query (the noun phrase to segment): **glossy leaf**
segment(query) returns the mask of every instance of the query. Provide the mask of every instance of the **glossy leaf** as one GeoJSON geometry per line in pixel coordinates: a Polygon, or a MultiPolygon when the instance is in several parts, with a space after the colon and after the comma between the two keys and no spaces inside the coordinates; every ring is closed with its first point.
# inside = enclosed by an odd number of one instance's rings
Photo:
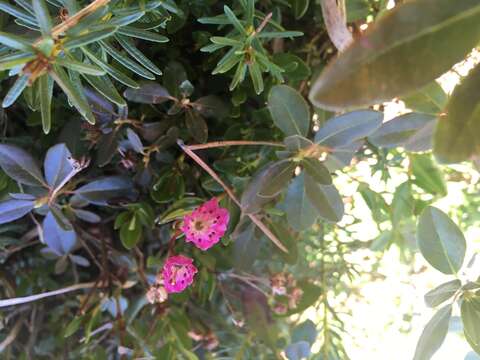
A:
{"type": "Polygon", "coordinates": [[[318,185],[313,178],[306,174],[305,175],[305,181],[306,195],[316,209],[319,216],[328,221],[333,222],[337,222],[341,220],[344,214],[344,205],[341,197],[336,189],[333,185],[318,185]]]}
{"type": "Polygon", "coordinates": [[[288,222],[295,230],[300,231],[305,230],[311,227],[317,218],[316,210],[307,196],[305,188],[305,181],[303,173],[294,178],[294,179],[288,188],[285,200],[285,210],[288,222]]]}
{"type": "Polygon", "coordinates": [[[130,26],[124,26],[118,29],[118,34],[124,35],[128,37],[138,38],[141,39],[153,42],[162,43],[169,42],[168,38],[162,35],[152,32],[140,29],[135,28],[130,26]]]}
{"type": "Polygon", "coordinates": [[[258,188],[257,193],[259,196],[268,198],[276,196],[280,192],[284,189],[293,176],[296,164],[288,160],[276,162],[268,166],[264,175],[263,176],[260,187],[258,188]]]}
{"type": "Polygon", "coordinates": [[[3,32],[0,32],[0,44],[2,44],[8,47],[18,50],[20,50],[34,53],[35,51],[30,41],[22,37],[7,33],[3,32]]]}
{"type": "Polygon", "coordinates": [[[13,104],[21,94],[23,92],[27,85],[29,80],[29,76],[27,75],[20,75],[16,80],[6,95],[3,101],[2,106],[3,108],[7,108],[13,104]]]}
{"type": "Polygon", "coordinates": [[[462,285],[461,280],[456,279],[444,283],[438,286],[424,295],[425,303],[430,307],[435,307],[452,298],[461,287],[462,285]]]}
{"type": "Polygon", "coordinates": [[[337,148],[348,145],[368,136],[378,129],[381,126],[383,118],[383,114],[380,112],[368,110],[360,110],[341,115],[328,120],[319,130],[315,135],[315,143],[332,148],[337,148]]]}
{"type": "Polygon", "coordinates": [[[208,128],[207,124],[205,120],[197,111],[187,110],[185,116],[185,124],[187,129],[190,134],[197,142],[202,143],[206,142],[208,138],[208,128]]]}
{"type": "Polygon", "coordinates": [[[65,144],[57,144],[49,149],[45,157],[44,166],[45,178],[48,184],[52,188],[56,188],[63,184],[71,178],[75,172],[74,171],[73,160],[72,155],[69,150],[65,144]]]}
{"type": "Polygon", "coordinates": [[[420,217],[417,228],[417,240],[419,248],[424,258],[436,269],[446,274],[453,274],[459,271],[463,264],[466,250],[466,241],[464,235],[454,222],[445,214],[439,209],[430,206],[425,208],[420,217]]]}
{"type": "Polygon", "coordinates": [[[103,29],[90,31],[77,37],[72,38],[65,41],[64,46],[66,49],[70,50],[87,45],[94,42],[97,42],[112,35],[117,31],[118,27],[108,27],[103,29]]]}
{"type": "Polygon", "coordinates": [[[367,106],[389,100],[397,96],[402,96],[429,83],[450,69],[452,65],[462,60],[477,44],[480,39],[480,29],[477,25],[480,18],[480,4],[475,0],[456,1],[446,0],[416,0],[397,6],[373,25],[365,35],[359,38],[328,66],[313,85],[310,94],[311,101],[318,107],[333,110],[367,106]],[[444,51],[446,43],[450,44],[448,51],[444,51]]]}
{"type": "Polygon", "coordinates": [[[50,211],[46,216],[43,221],[43,233],[44,241],[53,252],[59,256],[67,254],[72,250],[75,245],[76,241],[76,236],[75,231],[71,230],[67,231],[63,229],[57,222],[55,218],[50,211]]]}
{"type": "Polygon", "coordinates": [[[137,153],[142,154],[143,152],[143,146],[142,142],[140,138],[132,129],[128,128],[127,131],[127,137],[129,142],[132,147],[137,153]]]}
{"type": "Polygon", "coordinates": [[[0,202],[0,224],[4,224],[18,219],[24,216],[34,209],[35,201],[29,200],[12,199],[0,202]]]}
{"type": "Polygon", "coordinates": [[[452,309],[451,305],[447,305],[439,310],[426,325],[418,342],[413,360],[430,360],[440,347],[442,344],[447,334],[449,322],[451,317],[452,309]]]}
{"type": "Polygon", "coordinates": [[[268,107],[272,116],[275,125],[283,131],[286,136],[295,135],[300,135],[304,136],[308,133],[310,125],[310,111],[308,105],[302,96],[297,91],[290,87],[285,85],[277,85],[271,88],[268,98],[268,107]]]}
{"type": "Polygon", "coordinates": [[[37,163],[30,154],[22,149],[12,145],[0,144],[0,166],[8,176],[22,184],[36,186],[44,186],[46,185],[37,163]]]}
{"type": "MultiPolygon", "coordinates": [[[[435,123],[435,117],[431,115],[418,113],[409,113],[397,117],[385,123],[372,134],[368,138],[369,142],[378,147],[391,148],[402,146],[405,147],[411,138],[424,128],[432,123],[435,123]]],[[[427,150],[431,145],[431,139],[424,145],[427,150]]]]}
{"type": "Polygon", "coordinates": [[[445,115],[440,116],[434,137],[434,152],[436,157],[440,162],[447,163],[452,163],[467,160],[473,155],[478,154],[478,150],[480,145],[480,141],[477,135],[480,131],[480,95],[478,92],[480,85],[480,66],[476,66],[464,80],[456,87],[446,108],[445,115]]]}
{"type": "Polygon", "coordinates": [[[42,127],[45,134],[49,134],[51,127],[51,107],[53,92],[53,79],[46,74],[38,78],[39,85],[39,89],[40,105],[42,120],[42,127]]]}
{"type": "Polygon", "coordinates": [[[36,0],[32,2],[33,9],[40,28],[43,36],[49,36],[52,26],[52,21],[45,0],[36,0]]]}
{"type": "Polygon", "coordinates": [[[308,175],[314,179],[318,184],[327,185],[332,185],[332,179],[329,171],[322,162],[315,158],[304,158],[301,163],[308,175]]]}
{"type": "Polygon", "coordinates": [[[120,197],[124,197],[132,193],[133,185],[132,181],[128,178],[119,176],[110,176],[105,178],[93,181],[75,190],[75,194],[76,194],[83,199],[93,204],[100,205],[106,205],[111,200],[120,197]]]}

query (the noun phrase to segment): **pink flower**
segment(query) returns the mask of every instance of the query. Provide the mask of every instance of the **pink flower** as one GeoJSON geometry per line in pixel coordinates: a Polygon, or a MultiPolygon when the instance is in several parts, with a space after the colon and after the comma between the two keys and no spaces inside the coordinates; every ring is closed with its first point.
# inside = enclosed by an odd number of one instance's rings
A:
{"type": "Polygon", "coordinates": [[[202,250],[206,250],[215,245],[226,232],[229,219],[229,212],[224,208],[220,208],[216,198],[211,199],[196,209],[190,214],[184,216],[184,224],[181,229],[185,234],[187,242],[193,242],[196,246],[202,250]]]}
{"type": "Polygon", "coordinates": [[[194,276],[197,272],[197,268],[193,264],[193,259],[180,255],[176,255],[168,258],[165,263],[162,271],[162,275],[165,289],[168,293],[176,293],[181,292],[190,285],[192,284],[194,276]]]}

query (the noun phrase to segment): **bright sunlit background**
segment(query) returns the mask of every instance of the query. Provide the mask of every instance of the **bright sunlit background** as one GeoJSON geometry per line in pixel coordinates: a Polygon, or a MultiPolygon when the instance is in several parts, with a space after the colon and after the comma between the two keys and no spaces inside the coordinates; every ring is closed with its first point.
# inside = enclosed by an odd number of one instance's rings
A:
{"type": "MultiPolygon", "coordinates": [[[[368,250],[358,253],[348,260],[360,265],[367,273],[371,264],[380,260],[380,267],[378,272],[385,277],[373,282],[358,277],[353,285],[354,289],[360,295],[345,299],[332,299],[332,304],[343,304],[345,312],[344,317],[349,335],[344,339],[345,347],[352,360],[406,360],[413,358],[417,342],[425,325],[435,312],[424,304],[424,294],[440,284],[448,280],[445,275],[434,269],[418,254],[410,265],[401,262],[398,247],[392,246],[380,259],[378,254],[368,250]]],[[[432,360],[480,360],[472,351],[463,337],[458,309],[455,309],[447,338],[432,360]]],[[[338,181],[342,194],[354,197],[356,206],[352,211],[362,222],[357,225],[358,238],[367,241],[379,235],[369,209],[354,186],[340,174],[338,181]]],[[[465,201],[462,191],[465,187],[477,184],[479,180],[479,173],[469,164],[453,165],[454,169],[468,175],[470,182],[448,182],[448,195],[432,204],[449,214],[465,201]]],[[[461,78],[467,74],[474,65],[480,62],[480,52],[474,50],[467,60],[455,66],[453,70],[437,80],[449,95],[461,78]]],[[[386,185],[378,178],[370,176],[370,163],[361,163],[356,166],[358,172],[349,175],[368,183],[373,191],[393,190],[406,179],[404,173],[393,176],[386,185]]],[[[480,229],[469,228],[465,233],[468,248],[465,264],[469,262],[475,253],[480,251],[480,229]]],[[[385,105],[386,120],[408,111],[402,102],[393,102],[385,105]]],[[[474,265],[459,275],[463,278],[473,279],[480,275],[479,267],[474,265]]],[[[312,309],[306,316],[315,319],[316,312],[312,309]]]]}

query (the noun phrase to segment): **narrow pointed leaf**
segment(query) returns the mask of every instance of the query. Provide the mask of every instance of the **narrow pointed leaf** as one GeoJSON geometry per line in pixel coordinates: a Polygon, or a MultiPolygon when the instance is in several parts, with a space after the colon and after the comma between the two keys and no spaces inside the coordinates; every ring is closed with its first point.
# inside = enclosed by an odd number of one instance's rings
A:
{"type": "Polygon", "coordinates": [[[41,109],[42,125],[44,133],[47,134],[50,132],[51,126],[51,107],[53,91],[53,81],[51,77],[46,74],[38,78],[39,86],[40,108],[41,109]]]}
{"type": "Polygon", "coordinates": [[[89,32],[85,34],[80,35],[80,36],[69,39],[64,43],[64,47],[69,50],[84,46],[94,42],[97,42],[103,39],[112,35],[117,31],[118,27],[107,27],[107,28],[99,30],[89,32]]]}
{"type": "Polygon", "coordinates": [[[425,302],[429,307],[435,307],[441,304],[454,296],[457,291],[461,288],[462,284],[460,280],[456,279],[442,284],[438,286],[434,289],[430,291],[424,296],[425,302]]]}
{"type": "Polygon", "coordinates": [[[128,26],[124,26],[124,27],[119,28],[118,33],[119,34],[129,37],[137,38],[153,42],[161,43],[165,43],[169,41],[170,40],[166,37],[162,35],[153,32],[135,28],[133,27],[128,26]]]}
{"type": "Polygon", "coordinates": [[[2,106],[4,108],[6,108],[10,106],[14,103],[24,90],[28,84],[29,79],[29,75],[20,75],[16,80],[15,82],[6,95],[3,101],[2,106]]]}
{"type": "Polygon", "coordinates": [[[128,54],[134,58],[144,66],[155,74],[160,75],[162,74],[162,71],[149,59],[139,50],[135,46],[131,40],[126,37],[118,35],[115,35],[115,38],[128,54]]]}
{"type": "Polygon", "coordinates": [[[52,21],[48,9],[47,5],[44,0],[34,0],[32,3],[34,12],[43,36],[50,36],[50,32],[52,27],[52,21]]]}
{"type": "Polygon", "coordinates": [[[55,60],[56,64],[81,73],[90,75],[99,76],[106,74],[105,70],[97,66],[76,61],[77,60],[69,59],[58,58],[55,60]]]}

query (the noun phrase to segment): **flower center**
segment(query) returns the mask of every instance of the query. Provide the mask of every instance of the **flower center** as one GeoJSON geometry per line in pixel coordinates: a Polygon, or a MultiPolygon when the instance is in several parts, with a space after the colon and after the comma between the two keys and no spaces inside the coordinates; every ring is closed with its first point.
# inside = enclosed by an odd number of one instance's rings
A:
{"type": "Polygon", "coordinates": [[[199,220],[195,221],[193,225],[195,230],[197,231],[201,231],[204,230],[205,224],[203,221],[199,220]]]}

